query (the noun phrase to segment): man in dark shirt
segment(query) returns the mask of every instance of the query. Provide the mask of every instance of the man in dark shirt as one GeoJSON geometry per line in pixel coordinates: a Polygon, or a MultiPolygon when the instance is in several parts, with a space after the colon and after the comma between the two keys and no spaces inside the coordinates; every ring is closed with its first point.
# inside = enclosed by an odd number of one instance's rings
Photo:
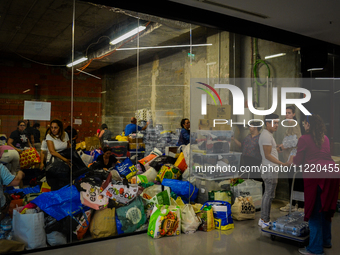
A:
{"type": "Polygon", "coordinates": [[[30,121],[28,120],[24,120],[25,124],[26,124],[26,128],[25,130],[28,138],[32,146],[33,145],[34,145],[35,142],[34,137],[34,130],[30,125],[30,121]]]}

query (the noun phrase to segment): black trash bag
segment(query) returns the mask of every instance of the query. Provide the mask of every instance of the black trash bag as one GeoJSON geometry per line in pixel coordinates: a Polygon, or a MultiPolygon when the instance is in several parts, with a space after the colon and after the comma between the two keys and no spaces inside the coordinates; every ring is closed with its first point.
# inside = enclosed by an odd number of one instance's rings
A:
{"type": "Polygon", "coordinates": [[[68,148],[62,151],[58,153],[60,154],[60,155],[68,159],[71,159],[72,157],[72,179],[74,179],[89,171],[89,169],[85,164],[79,155],[76,151],[77,150],[71,150],[71,148],[68,148]]]}
{"type": "Polygon", "coordinates": [[[104,181],[106,181],[107,178],[110,173],[109,171],[103,170],[93,170],[95,171],[90,171],[82,178],[75,184],[79,192],[84,191],[84,192],[87,191],[83,189],[80,185],[82,183],[88,183],[93,186],[100,187],[101,187],[104,181]]]}
{"type": "Polygon", "coordinates": [[[69,184],[70,184],[70,173],[71,171],[69,165],[60,159],[54,157],[53,161],[54,162],[47,165],[46,170],[46,180],[48,184],[51,188],[51,191],[55,191],[69,184]]]}
{"type": "Polygon", "coordinates": [[[166,164],[171,164],[173,165],[176,161],[178,159],[168,156],[160,156],[156,158],[149,164],[149,166],[154,168],[157,172],[159,172],[162,166],[166,164]]]}

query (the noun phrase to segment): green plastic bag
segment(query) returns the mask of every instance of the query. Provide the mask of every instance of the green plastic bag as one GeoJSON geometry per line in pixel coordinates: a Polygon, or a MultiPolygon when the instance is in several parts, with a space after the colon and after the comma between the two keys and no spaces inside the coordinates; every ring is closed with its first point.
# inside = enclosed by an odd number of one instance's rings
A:
{"type": "Polygon", "coordinates": [[[175,236],[181,234],[181,214],[179,206],[163,206],[157,205],[154,209],[150,218],[148,229],[148,235],[154,238],[159,238],[165,236],[175,236]]]}
{"type": "Polygon", "coordinates": [[[146,221],[146,217],[142,200],[140,197],[136,197],[136,198],[133,202],[128,205],[121,207],[116,210],[116,214],[122,226],[121,229],[124,233],[131,233],[135,231],[143,225],[146,221]]]}

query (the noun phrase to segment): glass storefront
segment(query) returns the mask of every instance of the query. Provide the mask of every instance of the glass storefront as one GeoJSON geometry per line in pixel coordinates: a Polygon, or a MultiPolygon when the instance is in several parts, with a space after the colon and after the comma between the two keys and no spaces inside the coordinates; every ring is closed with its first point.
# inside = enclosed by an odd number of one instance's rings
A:
{"type": "MultiPolygon", "coordinates": [[[[9,196],[0,193],[3,220],[0,239],[17,240],[25,244],[16,247],[18,251],[23,248],[36,249],[103,238],[110,238],[138,232],[145,234],[149,226],[149,219],[154,204],[193,203],[203,204],[210,199],[209,191],[230,190],[230,179],[240,176],[220,174],[197,174],[194,167],[219,163],[240,168],[241,150],[232,140],[243,140],[249,133],[249,127],[239,124],[244,120],[263,118],[249,111],[248,89],[252,87],[252,105],[254,109],[265,110],[270,108],[274,100],[272,92],[276,87],[280,98],[282,88],[289,87],[310,89],[312,98],[307,107],[312,113],[325,114],[326,129],[331,135],[332,155],[340,155],[339,118],[339,87],[336,80],[329,81],[327,88],[302,82],[301,78],[307,76],[301,69],[301,57],[299,48],[230,32],[117,8],[78,1],[54,1],[51,5],[40,0],[30,4],[20,6],[22,13],[16,14],[13,6],[7,5],[8,21],[19,17],[21,30],[2,22],[0,27],[6,35],[0,59],[0,88],[1,94],[0,121],[1,163],[8,169],[2,169],[1,186],[9,196]],[[235,85],[244,95],[243,115],[234,115],[235,106],[240,104],[223,84],[235,85]],[[179,155],[179,140],[186,144],[185,139],[191,140],[191,147],[179,155]],[[222,147],[209,147],[216,137],[223,137],[222,147]],[[179,179],[180,184],[170,181],[168,185],[161,186],[163,179],[179,179]],[[232,127],[228,125],[215,125],[216,118],[225,123],[238,122],[232,127]],[[182,138],[190,128],[192,137],[182,138]],[[65,66],[84,57],[81,63],[65,66]],[[12,224],[12,230],[6,229],[6,221],[12,224]],[[183,155],[183,163],[177,159],[183,155]]],[[[332,55],[328,60],[326,77],[337,77],[338,56],[332,55]]],[[[286,175],[278,183],[277,198],[288,200],[286,175]]],[[[284,127],[280,126],[274,137],[280,144],[285,135],[284,127]]],[[[280,100],[275,111],[282,120],[280,100]]],[[[300,125],[303,113],[297,111],[296,116],[300,125]]],[[[293,98],[304,98],[301,93],[289,95],[293,98]]],[[[309,78],[321,77],[312,71],[309,78]]],[[[256,209],[261,203],[256,199],[256,209]]]]}

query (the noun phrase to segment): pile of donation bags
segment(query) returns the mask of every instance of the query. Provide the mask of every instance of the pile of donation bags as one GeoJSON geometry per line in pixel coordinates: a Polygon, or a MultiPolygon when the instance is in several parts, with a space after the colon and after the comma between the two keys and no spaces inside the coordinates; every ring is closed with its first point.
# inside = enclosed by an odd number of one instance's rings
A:
{"type": "MultiPolygon", "coordinates": [[[[64,244],[73,240],[81,240],[89,232],[92,238],[100,238],[140,231],[147,231],[148,235],[155,238],[178,235],[182,233],[193,233],[197,230],[208,231],[215,229],[226,230],[234,228],[232,213],[233,209],[237,219],[253,219],[255,215],[255,208],[251,201],[238,201],[237,208],[233,208],[229,201],[209,201],[203,204],[195,203],[199,190],[192,182],[180,180],[187,170],[187,165],[183,153],[179,154],[177,158],[163,155],[157,150],[153,151],[135,165],[127,158],[116,164],[113,168],[108,170],[88,168],[82,157],[79,153],[66,150],[60,153],[67,158],[72,158],[73,163],[72,174],[68,165],[56,159],[47,168],[46,177],[33,189],[22,191],[12,190],[13,194],[21,193],[21,198],[12,200],[13,221],[13,239],[23,242],[28,249],[64,244]],[[241,218],[242,212],[246,217],[241,218]],[[70,175],[72,179],[72,185],[70,181],[70,175]]],[[[90,156],[102,153],[99,149],[90,156]]]]}

